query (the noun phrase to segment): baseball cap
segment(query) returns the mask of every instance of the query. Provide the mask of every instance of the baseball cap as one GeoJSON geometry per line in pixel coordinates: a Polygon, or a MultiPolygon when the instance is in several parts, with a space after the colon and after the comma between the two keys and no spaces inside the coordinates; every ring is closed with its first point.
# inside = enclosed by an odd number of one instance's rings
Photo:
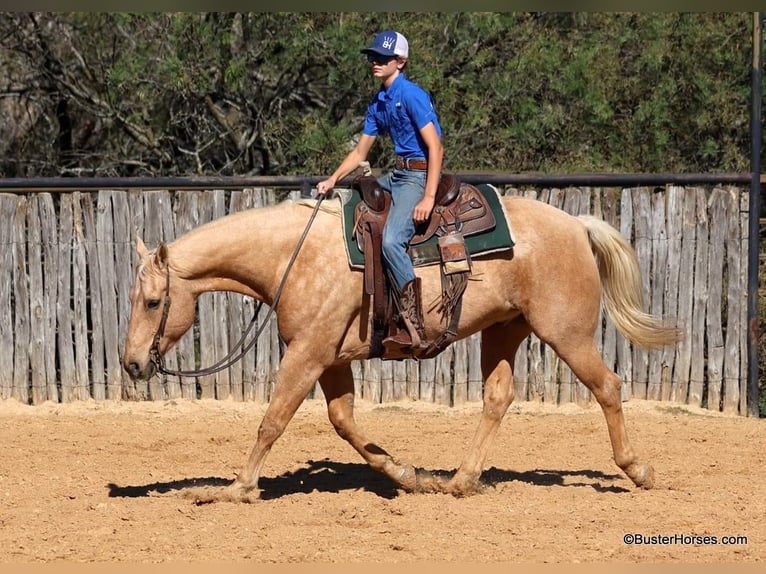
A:
{"type": "Polygon", "coordinates": [[[393,31],[383,31],[376,35],[371,46],[360,50],[361,52],[366,54],[373,53],[385,56],[398,56],[408,58],[408,43],[405,37],[400,33],[393,31]]]}

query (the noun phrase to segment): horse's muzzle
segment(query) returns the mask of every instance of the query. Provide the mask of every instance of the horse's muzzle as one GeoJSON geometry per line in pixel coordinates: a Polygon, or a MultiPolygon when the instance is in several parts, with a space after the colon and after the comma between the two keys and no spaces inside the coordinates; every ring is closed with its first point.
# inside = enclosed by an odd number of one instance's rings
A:
{"type": "Polygon", "coordinates": [[[138,361],[127,359],[125,359],[123,363],[123,367],[128,374],[131,380],[146,380],[155,374],[156,367],[153,361],[146,361],[142,366],[138,361]]]}

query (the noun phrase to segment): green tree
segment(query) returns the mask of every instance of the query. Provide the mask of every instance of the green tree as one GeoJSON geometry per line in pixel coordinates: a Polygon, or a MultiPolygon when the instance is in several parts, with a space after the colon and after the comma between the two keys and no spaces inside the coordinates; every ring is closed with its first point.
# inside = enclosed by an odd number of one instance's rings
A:
{"type": "MultiPolygon", "coordinates": [[[[0,175],[148,175],[329,174],[360,134],[365,108],[377,88],[359,51],[379,29],[399,29],[411,42],[411,60],[406,73],[432,93],[444,128],[446,169],[559,173],[582,172],[692,172],[747,171],[749,164],[749,127],[752,17],[749,13],[161,13],[148,14],[90,13],[0,13],[0,132],[0,175]]],[[[385,168],[393,161],[390,145],[375,146],[371,162],[385,168]]]]}

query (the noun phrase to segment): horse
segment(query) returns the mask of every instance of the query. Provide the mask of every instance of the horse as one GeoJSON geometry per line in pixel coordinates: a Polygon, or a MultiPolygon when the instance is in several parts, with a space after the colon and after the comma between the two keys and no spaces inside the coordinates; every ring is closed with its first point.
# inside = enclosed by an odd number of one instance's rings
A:
{"type": "MultiPolygon", "coordinates": [[[[315,199],[293,200],[233,213],[199,226],[171,242],[161,242],[150,251],[139,237],[135,243],[139,259],[130,296],[131,314],[121,363],[131,379],[145,380],[156,374],[156,354],[163,355],[194,325],[196,297],[205,292],[224,291],[240,293],[272,306],[280,290],[276,312],[279,333],[286,346],[271,399],[259,425],[256,440],[242,470],[231,483],[209,499],[251,502],[259,497],[258,480],[267,455],[317,381],[324,394],[329,419],[338,435],[350,444],[371,468],[384,474],[405,492],[441,492],[459,496],[482,491],[481,474],[492,441],[514,396],[512,381],[516,349],[532,332],[555,351],[597,400],[605,417],[615,463],[638,488],[651,489],[654,483],[654,467],[639,458],[628,439],[621,398],[621,380],[604,362],[593,339],[602,307],[629,342],[650,349],[674,344],[684,339],[683,329],[644,311],[641,276],[636,253],[628,241],[610,223],[590,215],[574,216],[540,201],[519,196],[501,196],[515,243],[511,250],[472,258],[472,276],[465,290],[456,338],[462,339],[480,331],[483,402],[479,423],[467,452],[451,478],[400,461],[365,436],[354,420],[354,383],[350,361],[369,358],[371,325],[370,296],[363,294],[363,273],[348,264],[338,199],[326,199],[319,210],[315,199]],[[296,254],[298,239],[306,239],[296,254]]],[[[425,302],[440,297],[441,279],[438,264],[417,268],[425,302]]],[[[442,319],[434,309],[424,310],[425,331],[429,341],[442,332],[442,319]]],[[[409,356],[400,349],[387,349],[383,359],[400,359],[409,356]]]]}

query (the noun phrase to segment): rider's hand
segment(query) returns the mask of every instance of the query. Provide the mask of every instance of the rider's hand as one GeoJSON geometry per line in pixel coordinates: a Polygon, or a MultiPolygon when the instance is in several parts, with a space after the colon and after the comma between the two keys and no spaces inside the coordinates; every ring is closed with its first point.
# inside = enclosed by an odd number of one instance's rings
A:
{"type": "Polygon", "coordinates": [[[417,224],[422,223],[428,220],[430,216],[434,206],[434,198],[424,197],[415,207],[413,213],[413,219],[417,224]]]}
{"type": "Polygon", "coordinates": [[[318,195],[324,195],[331,191],[335,185],[335,181],[331,178],[326,180],[322,181],[317,184],[317,191],[318,195]]]}

